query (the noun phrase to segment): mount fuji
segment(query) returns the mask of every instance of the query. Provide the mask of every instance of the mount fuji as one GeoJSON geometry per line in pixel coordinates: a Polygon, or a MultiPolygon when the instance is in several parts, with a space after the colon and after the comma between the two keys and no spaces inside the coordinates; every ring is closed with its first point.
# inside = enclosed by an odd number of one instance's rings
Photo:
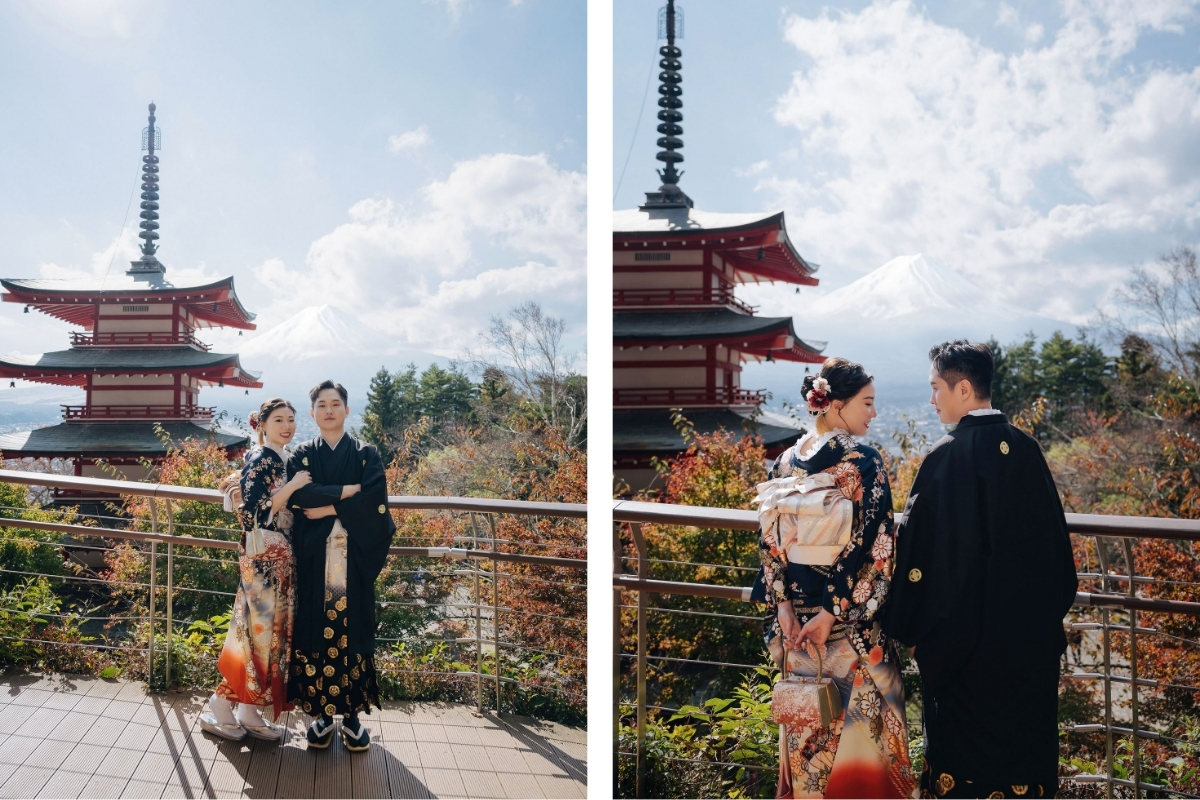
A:
{"type": "MultiPolygon", "coordinates": [[[[764,315],[792,314],[799,336],[828,342],[823,354],[841,356],[861,363],[875,378],[881,403],[890,395],[903,403],[927,400],[928,349],[934,344],[959,337],[981,342],[994,338],[1004,346],[1032,332],[1041,340],[1058,330],[1073,338],[1078,326],[1013,306],[986,290],[980,288],[957,271],[923,254],[899,256],[851,283],[824,296],[802,294],[786,307],[768,303],[764,315]]],[[[769,389],[777,400],[796,401],[803,366],[775,364],[747,364],[741,380],[744,386],[769,389]]]]}
{"type": "MultiPolygon", "coordinates": [[[[389,335],[368,326],[333,305],[307,307],[284,321],[236,346],[241,362],[246,369],[261,373],[262,389],[243,390],[234,388],[206,388],[201,393],[201,403],[216,405],[243,419],[264,400],[277,396],[289,399],[301,410],[307,405],[307,393],[312,386],[327,378],[341,382],[349,392],[351,409],[358,414],[364,404],[370,379],[383,365],[393,372],[413,363],[420,372],[434,363],[447,368],[450,359],[431,353],[392,346],[389,335]]],[[[222,351],[223,343],[213,348],[222,351]]]]}

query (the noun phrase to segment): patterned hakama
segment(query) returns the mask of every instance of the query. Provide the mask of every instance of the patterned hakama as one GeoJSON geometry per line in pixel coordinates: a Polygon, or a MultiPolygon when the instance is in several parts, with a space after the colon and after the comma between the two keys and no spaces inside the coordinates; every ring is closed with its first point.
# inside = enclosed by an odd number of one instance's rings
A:
{"type": "Polygon", "coordinates": [[[215,693],[233,702],[272,707],[276,719],[281,712],[293,708],[286,700],[288,660],[293,628],[294,588],[294,568],[291,544],[284,533],[262,528],[266,550],[256,558],[246,555],[243,546],[239,553],[240,578],[227,637],[218,660],[218,669],[223,678],[215,693]]]}
{"type": "MultiPolygon", "coordinates": [[[[843,629],[835,629],[827,642],[823,658],[824,676],[832,678],[842,697],[843,714],[828,727],[796,730],[781,726],[780,756],[784,782],[790,778],[791,797],[894,798],[914,797],[914,780],[908,754],[902,679],[894,657],[884,662],[881,645],[872,647],[866,659],[861,658],[843,629]]],[[[812,677],[817,676],[817,660],[807,651],[789,653],[789,666],[794,674],[812,677]]],[[[772,649],[778,654],[777,638],[772,649]]]]}
{"type": "Polygon", "coordinates": [[[304,653],[299,648],[292,653],[292,668],[293,684],[304,699],[300,701],[305,712],[315,716],[351,715],[361,712],[370,713],[371,704],[379,707],[379,691],[373,657],[350,653],[348,648],[347,557],[347,532],[338,520],[326,540],[325,566],[324,623],[322,634],[327,649],[319,652],[304,653]]]}

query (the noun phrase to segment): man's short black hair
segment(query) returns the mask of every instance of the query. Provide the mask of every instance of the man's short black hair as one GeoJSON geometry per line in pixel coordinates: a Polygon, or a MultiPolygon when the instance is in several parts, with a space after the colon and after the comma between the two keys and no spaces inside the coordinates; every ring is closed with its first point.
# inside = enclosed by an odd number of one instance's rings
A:
{"type": "Polygon", "coordinates": [[[348,394],[346,390],[342,385],[328,379],[323,381],[310,390],[309,394],[312,407],[314,407],[321,392],[325,390],[332,389],[336,390],[340,396],[344,404],[348,405],[348,394]]]}
{"type": "Polygon", "coordinates": [[[964,338],[937,344],[929,350],[929,357],[937,374],[951,387],[957,386],[964,379],[970,382],[977,400],[989,400],[991,396],[991,388],[994,371],[994,361],[991,349],[987,344],[970,342],[964,338]]]}

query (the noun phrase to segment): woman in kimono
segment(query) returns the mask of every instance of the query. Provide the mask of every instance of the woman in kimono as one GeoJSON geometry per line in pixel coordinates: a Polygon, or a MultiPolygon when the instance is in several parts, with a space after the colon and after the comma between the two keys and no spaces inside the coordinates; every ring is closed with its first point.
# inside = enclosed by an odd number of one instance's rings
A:
{"type": "Polygon", "coordinates": [[[281,397],[268,400],[250,416],[250,425],[256,432],[258,446],[247,456],[240,474],[235,473],[221,482],[229,510],[238,509],[242,531],[238,559],[240,579],[228,632],[218,663],[222,679],[200,719],[202,729],[226,739],[240,740],[248,734],[260,739],[280,740],[283,728],[265,721],[259,708],[270,707],[274,718],[292,706],[287,703],[286,692],[293,625],[295,569],[291,543],[292,516],[286,505],[294,492],[311,481],[309,472],[300,472],[287,482],[285,448],[296,432],[294,407],[281,397]]]}
{"type": "Polygon", "coordinates": [[[785,662],[793,675],[816,677],[820,652],[824,676],[832,679],[841,696],[843,713],[827,727],[795,729],[781,726],[779,797],[912,797],[915,785],[908,753],[902,680],[896,644],[882,634],[876,618],[889,593],[894,554],[892,498],[886,469],[879,452],[852,439],[865,435],[875,414],[873,380],[860,365],[840,358],[826,359],[819,375],[805,377],[802,390],[816,427],[778,458],[769,472],[769,479],[830,473],[838,490],[853,503],[851,539],[829,566],[790,563],[773,530],[760,531],[761,568],[751,598],[766,603],[771,611],[764,624],[764,639],[777,664],[785,662]]]}

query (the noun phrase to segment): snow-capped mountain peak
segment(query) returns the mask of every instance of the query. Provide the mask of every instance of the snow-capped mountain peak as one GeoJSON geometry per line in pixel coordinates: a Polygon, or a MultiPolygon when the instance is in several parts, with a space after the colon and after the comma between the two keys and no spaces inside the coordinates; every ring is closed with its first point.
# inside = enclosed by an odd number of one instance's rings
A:
{"type": "Polygon", "coordinates": [[[986,306],[990,311],[1011,310],[998,308],[1001,304],[955,270],[922,254],[896,257],[864,276],[816,301],[813,313],[823,317],[848,313],[873,319],[901,317],[916,313],[926,314],[941,311],[966,311],[986,306]]]}
{"type": "Polygon", "coordinates": [[[384,338],[384,334],[377,332],[335,307],[328,305],[307,307],[280,324],[248,340],[240,349],[243,362],[250,366],[256,358],[293,362],[340,355],[345,356],[363,355],[381,349],[370,344],[384,338]]]}

